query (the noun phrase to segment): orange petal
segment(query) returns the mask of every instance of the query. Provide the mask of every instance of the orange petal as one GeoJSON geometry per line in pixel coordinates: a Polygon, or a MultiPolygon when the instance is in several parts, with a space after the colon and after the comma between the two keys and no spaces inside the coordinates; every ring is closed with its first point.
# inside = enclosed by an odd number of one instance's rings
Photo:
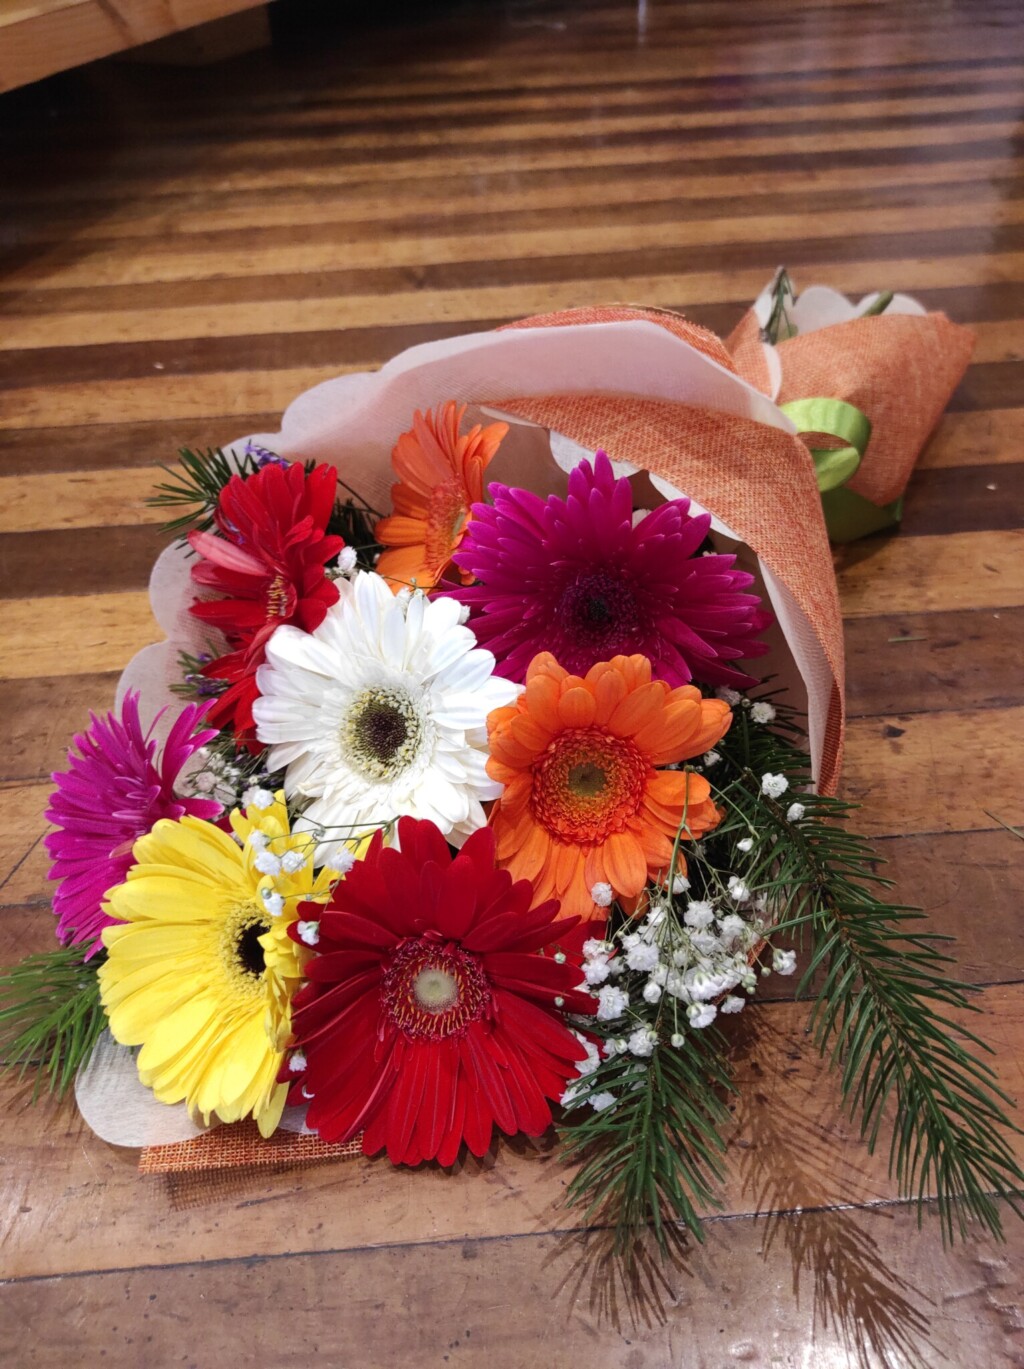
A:
{"type": "Polygon", "coordinates": [[[629,896],[638,893],[645,883],[647,876],[647,865],[640,844],[634,835],[628,831],[610,835],[603,844],[603,861],[607,880],[616,892],[629,896]]]}
{"type": "Polygon", "coordinates": [[[732,723],[732,712],[724,701],[716,699],[708,699],[701,702],[701,726],[690,744],[695,748],[688,754],[695,756],[703,753],[710,749],[726,735],[732,723]]]}
{"type": "Polygon", "coordinates": [[[561,667],[554,656],[548,652],[539,652],[531,661],[527,669],[526,676],[527,683],[539,676],[549,676],[557,680],[561,680],[567,677],[568,672],[561,667]]]}
{"type": "Polygon", "coordinates": [[[600,726],[606,726],[615,709],[625,697],[627,692],[626,683],[621,673],[611,668],[605,663],[601,663],[589,672],[586,678],[588,688],[592,691],[596,703],[595,723],[600,726]]]}
{"type": "Polygon", "coordinates": [[[596,715],[596,702],[590,690],[582,686],[576,686],[563,693],[558,704],[559,719],[566,728],[586,728],[592,724],[596,715]]]}
{"type": "Polygon", "coordinates": [[[661,715],[664,693],[661,682],[650,682],[641,685],[630,692],[615,709],[608,723],[609,731],[618,737],[632,736],[661,715]]]}
{"type": "Polygon", "coordinates": [[[553,735],[561,730],[561,726],[558,708],[560,693],[558,681],[547,674],[539,673],[532,678],[528,674],[525,694],[521,697],[526,711],[543,728],[553,735]]]}
{"type": "Polygon", "coordinates": [[[383,545],[394,547],[418,546],[422,549],[425,543],[426,525],[422,518],[409,517],[396,514],[379,520],[375,527],[374,534],[377,541],[383,545]]]}
{"type": "MultiPolygon", "coordinates": [[[[660,713],[634,735],[634,741],[646,755],[652,765],[667,764],[698,754],[698,750],[691,749],[692,739],[700,727],[701,715],[699,704],[686,699],[664,705],[660,713]]],[[[708,748],[702,746],[700,753],[708,748]]]]}
{"type": "Polygon", "coordinates": [[[533,717],[528,714],[518,714],[510,721],[510,731],[516,742],[536,756],[545,750],[550,743],[552,734],[533,717]]]}

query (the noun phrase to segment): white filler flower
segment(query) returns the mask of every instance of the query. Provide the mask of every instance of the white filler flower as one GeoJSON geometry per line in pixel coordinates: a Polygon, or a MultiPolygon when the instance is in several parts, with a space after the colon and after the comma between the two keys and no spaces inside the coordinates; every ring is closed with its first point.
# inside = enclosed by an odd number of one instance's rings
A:
{"type": "Polygon", "coordinates": [[[430,601],[421,593],[396,598],[380,576],[362,571],[348,584],[337,582],[342,595],[313,634],[285,625],[270,640],[256,679],[261,696],[253,705],[258,737],[269,746],[269,766],[284,769],[287,795],[312,799],[297,827],[323,831],[317,859],[328,860],[333,845],[360,831],[404,815],[431,820],[457,845],[486,821],[480,802],[498,797],[502,787],[486,774],[488,713],[516,698],[520,687],[492,674],[495,662],[491,652],[477,648],[474,633],[459,623],[460,604],[453,600],[430,601]]]}

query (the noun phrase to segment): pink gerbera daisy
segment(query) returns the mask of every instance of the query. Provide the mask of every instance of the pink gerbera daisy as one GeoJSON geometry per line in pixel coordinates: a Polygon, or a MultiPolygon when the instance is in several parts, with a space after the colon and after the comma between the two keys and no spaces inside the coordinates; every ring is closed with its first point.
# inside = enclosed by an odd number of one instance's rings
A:
{"type": "Polygon", "coordinates": [[[54,862],[48,876],[60,883],[53,900],[58,939],[64,944],[87,944],[86,959],[102,947],[98,935],[113,920],[101,909],[106,892],[123,881],[133,862],[132,847],[160,818],[177,819],[186,814],[209,820],[218,816],[222,805],[213,799],[177,797],[173,788],[183,766],[199,747],[218,736],[215,730],[194,730],[210,705],[186,705],[171,729],[161,757],[157,758],[157,740],[141,726],[138,693],[126,694],[118,717],[111,713],[104,719],[92,714],[90,728],[75,737],[68,753],[68,770],[52,775],[56,787],[45,816],[59,828],[43,839],[54,862]]]}
{"type": "Polygon", "coordinates": [[[644,655],[651,660],[654,676],[676,686],[695,680],[708,685],[747,686],[757,681],[733,663],[763,654],[768,646],[757,638],[773,620],[751,589],[753,576],[737,569],[732,554],[699,554],[710,527],[710,515],[691,515],[687,498],[666,502],[634,524],[632,493],[628,479],[615,479],[607,454],[598,450],[593,464],[584,460],[569,476],[567,500],[490,484],[493,507],[476,503],[462,545],[453,558],[460,570],[480,583],[450,591],[471,610],[469,623],[480,645],[495,654],[498,673],[518,682],[524,680],[529,663],[540,650],[548,651],[572,674],[585,675],[592,665],[619,655],[644,655]]]}

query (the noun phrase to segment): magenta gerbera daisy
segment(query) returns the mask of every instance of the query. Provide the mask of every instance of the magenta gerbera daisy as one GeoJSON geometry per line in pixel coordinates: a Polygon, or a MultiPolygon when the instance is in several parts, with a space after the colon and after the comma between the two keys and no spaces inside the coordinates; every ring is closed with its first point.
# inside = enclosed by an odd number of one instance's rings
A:
{"type": "Polygon", "coordinates": [[[753,576],[737,569],[732,554],[700,553],[711,523],[709,514],[692,515],[687,498],[666,502],[634,524],[632,494],[628,479],[615,479],[607,454],[598,450],[593,463],[582,461],[569,476],[567,500],[490,484],[491,506],[475,503],[463,543],[453,560],[479,584],[449,591],[470,609],[469,623],[480,645],[495,654],[498,673],[520,683],[532,659],[541,650],[550,652],[570,673],[584,675],[597,662],[640,653],[651,660],[654,676],[676,686],[695,680],[705,684],[747,686],[757,681],[733,663],[764,654],[768,646],[757,638],[773,620],[751,589],[753,576]]]}
{"type": "Polygon", "coordinates": [[[171,729],[160,757],[152,726],[144,733],[140,719],[138,693],[127,693],[118,716],[110,712],[104,719],[92,714],[90,728],[74,737],[67,770],[51,775],[56,787],[45,816],[59,828],[44,838],[46,848],[54,863],[48,876],[60,883],[53,900],[58,939],[64,944],[86,944],[86,959],[102,947],[98,937],[103,927],[115,920],[101,910],[105,893],[122,882],[133,863],[132,847],[139,837],[149,832],[159,818],[177,819],[186,814],[209,820],[218,816],[222,806],[213,799],[178,797],[173,790],[181,769],[198,748],[216,737],[216,730],[195,730],[209,705],[191,704],[184,708],[171,729]]]}

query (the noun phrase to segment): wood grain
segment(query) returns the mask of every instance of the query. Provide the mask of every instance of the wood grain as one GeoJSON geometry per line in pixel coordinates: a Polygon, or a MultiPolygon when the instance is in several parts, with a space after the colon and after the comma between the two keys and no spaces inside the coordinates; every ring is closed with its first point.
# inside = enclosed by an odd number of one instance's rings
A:
{"type": "MultiPolygon", "coordinates": [[[[949,971],[983,987],[981,1032],[996,1045],[1007,1092],[1020,1096],[1024,1055],[1024,845],[997,822],[1023,823],[1024,691],[1018,662],[1024,618],[1024,163],[1019,146],[1024,16],[1012,0],[967,7],[922,0],[667,0],[658,4],[507,4],[322,15],[272,53],[252,53],[201,73],[105,64],[0,100],[0,739],[0,963],[47,944],[46,780],[90,710],[109,708],[120,667],[158,632],[145,593],[159,517],[143,503],[152,474],[183,445],[202,447],[272,430],[293,395],[330,375],[375,367],[403,348],[560,306],[630,300],[686,309],[701,324],[726,333],[778,264],[854,296],[882,287],[906,290],[978,331],[974,362],[921,457],[899,534],[869,538],[836,556],[847,631],[850,724],[844,785],[905,900],[923,905],[931,929],[957,938],[949,971]]],[[[882,1152],[871,1158],[838,1108],[835,1082],[810,1048],[793,980],[772,976],[759,1004],[731,1024],[740,1082],[722,1219],[710,1222],[707,1247],[627,1287],[563,1200],[567,1175],[551,1142],[501,1144],[485,1163],[412,1173],[364,1160],[200,1183],[138,1178],[132,1157],[92,1138],[67,1104],[25,1112],[22,1091],[8,1080],[0,1109],[0,1321],[8,1363],[354,1364],[591,1364],[596,1369],[1020,1363],[1019,1223],[1004,1250],[978,1239],[949,1254],[895,1197],[882,1152]]]]}

